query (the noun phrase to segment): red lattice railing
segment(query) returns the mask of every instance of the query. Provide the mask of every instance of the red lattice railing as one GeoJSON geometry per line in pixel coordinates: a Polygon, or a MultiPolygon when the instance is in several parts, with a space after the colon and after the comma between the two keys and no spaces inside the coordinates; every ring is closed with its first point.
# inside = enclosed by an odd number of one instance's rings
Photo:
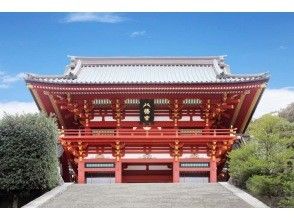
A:
{"type": "Polygon", "coordinates": [[[74,136],[114,136],[112,137],[127,136],[139,137],[146,136],[200,136],[235,136],[236,129],[201,129],[203,130],[197,129],[151,129],[149,130],[137,129],[92,129],[94,130],[89,129],[66,129],[61,131],[61,136],[65,137],[74,136]]]}

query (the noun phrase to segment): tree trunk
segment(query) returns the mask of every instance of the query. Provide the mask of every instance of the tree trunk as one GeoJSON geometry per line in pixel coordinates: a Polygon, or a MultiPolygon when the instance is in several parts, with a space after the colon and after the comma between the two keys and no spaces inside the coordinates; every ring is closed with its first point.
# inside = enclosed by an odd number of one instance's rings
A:
{"type": "Polygon", "coordinates": [[[17,194],[13,194],[13,202],[12,207],[14,208],[18,208],[18,204],[19,198],[17,194]]]}

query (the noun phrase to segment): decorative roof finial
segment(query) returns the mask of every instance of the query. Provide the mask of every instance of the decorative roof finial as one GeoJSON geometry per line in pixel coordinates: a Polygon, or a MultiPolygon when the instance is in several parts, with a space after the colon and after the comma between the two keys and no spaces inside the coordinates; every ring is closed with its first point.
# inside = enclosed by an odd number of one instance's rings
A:
{"type": "Polygon", "coordinates": [[[68,57],[70,60],[70,64],[67,66],[71,69],[69,70],[73,70],[75,68],[76,64],[76,58],[77,57],[73,56],[68,55],[68,57]]]}

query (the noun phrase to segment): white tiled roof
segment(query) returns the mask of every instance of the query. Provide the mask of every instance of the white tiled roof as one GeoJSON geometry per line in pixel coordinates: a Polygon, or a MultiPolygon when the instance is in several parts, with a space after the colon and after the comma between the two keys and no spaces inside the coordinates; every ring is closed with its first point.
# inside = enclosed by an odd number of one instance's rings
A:
{"type": "Polygon", "coordinates": [[[134,58],[95,58],[71,57],[71,62],[67,67],[64,76],[28,76],[26,80],[40,81],[50,83],[61,83],[94,84],[103,84],[108,83],[112,84],[157,83],[200,83],[223,82],[229,82],[250,81],[265,77],[265,75],[244,75],[240,76],[231,74],[228,65],[224,63],[224,58],[220,56],[221,57],[188,57],[148,58],[144,57],[134,58]]]}
{"type": "Polygon", "coordinates": [[[101,66],[91,67],[87,66],[81,68],[77,76],[76,82],[101,83],[155,83],[178,82],[176,83],[185,82],[204,82],[215,81],[217,74],[215,70],[212,66],[101,66]]]}

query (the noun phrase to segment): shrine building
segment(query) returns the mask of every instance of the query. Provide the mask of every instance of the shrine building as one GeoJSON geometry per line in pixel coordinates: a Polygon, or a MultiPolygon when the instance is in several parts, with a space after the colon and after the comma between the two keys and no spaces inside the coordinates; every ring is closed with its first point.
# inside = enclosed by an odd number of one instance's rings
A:
{"type": "Polygon", "coordinates": [[[202,57],[76,57],[72,56],[63,75],[53,76],[35,75],[31,74],[26,77],[26,83],[40,111],[56,117],[60,130],[60,135],[59,139],[64,151],[60,160],[62,167],[62,175],[65,181],[70,181],[70,169],[74,172],[74,178],[77,183],[130,183],[153,182],[216,182],[224,178],[227,154],[242,137],[266,87],[269,77],[267,73],[253,74],[233,74],[222,56],[202,57]]]}

